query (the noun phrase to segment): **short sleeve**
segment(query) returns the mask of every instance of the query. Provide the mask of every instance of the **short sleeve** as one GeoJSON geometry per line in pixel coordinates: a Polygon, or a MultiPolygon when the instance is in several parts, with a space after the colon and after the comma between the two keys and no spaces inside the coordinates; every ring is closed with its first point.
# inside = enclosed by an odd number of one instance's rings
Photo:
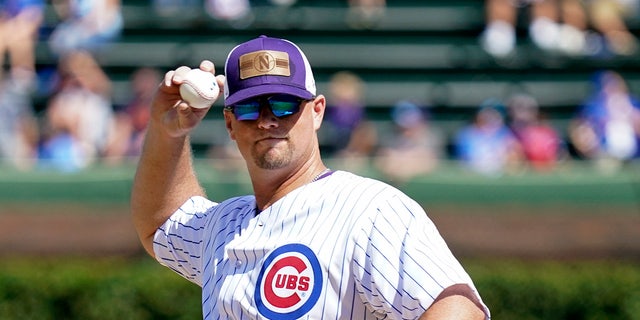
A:
{"type": "Polygon", "coordinates": [[[197,196],[191,198],[180,207],[156,232],[154,238],[154,252],[157,260],[163,265],[173,270],[188,280],[202,286],[202,281],[201,277],[202,271],[203,249],[205,227],[207,223],[207,212],[217,204],[205,198],[197,196]]]}

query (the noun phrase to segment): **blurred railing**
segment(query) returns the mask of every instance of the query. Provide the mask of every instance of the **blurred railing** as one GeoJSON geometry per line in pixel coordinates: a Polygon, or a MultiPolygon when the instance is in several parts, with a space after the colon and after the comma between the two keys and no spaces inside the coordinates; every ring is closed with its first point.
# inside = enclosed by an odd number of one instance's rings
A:
{"type": "MultiPolygon", "coordinates": [[[[625,212],[640,213],[640,163],[631,163],[614,171],[591,163],[572,161],[565,162],[552,172],[540,173],[525,169],[519,172],[490,177],[469,172],[453,161],[444,161],[434,172],[416,177],[396,186],[421,203],[429,205],[438,204],[517,204],[531,206],[554,204],[583,206],[587,214],[591,205],[612,205],[612,215],[615,207],[625,207],[625,212]]],[[[62,203],[66,202],[95,203],[127,203],[136,166],[132,163],[115,166],[98,165],[73,173],[36,170],[25,172],[4,166],[0,171],[0,213],[2,213],[2,203],[62,203]]],[[[196,168],[201,183],[213,199],[220,200],[228,197],[252,193],[249,178],[240,160],[206,159],[196,159],[196,168]]],[[[348,168],[356,173],[386,181],[385,176],[369,163],[373,159],[365,159],[364,166],[348,168]]],[[[340,159],[326,159],[327,164],[334,169],[342,169],[344,164],[340,159]]]]}

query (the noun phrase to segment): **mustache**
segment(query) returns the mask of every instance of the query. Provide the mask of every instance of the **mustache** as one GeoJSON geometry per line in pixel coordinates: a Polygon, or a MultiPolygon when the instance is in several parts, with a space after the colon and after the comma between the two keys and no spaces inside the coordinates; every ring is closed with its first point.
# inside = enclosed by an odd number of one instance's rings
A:
{"type": "Polygon", "coordinates": [[[266,134],[256,137],[256,142],[269,139],[283,139],[287,140],[290,138],[288,134],[277,134],[269,133],[271,134],[266,134]]]}

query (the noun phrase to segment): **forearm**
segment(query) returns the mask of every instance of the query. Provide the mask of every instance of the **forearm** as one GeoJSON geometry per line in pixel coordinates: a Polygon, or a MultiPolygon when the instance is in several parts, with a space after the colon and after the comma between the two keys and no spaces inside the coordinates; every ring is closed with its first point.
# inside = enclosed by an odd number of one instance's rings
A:
{"type": "MultiPolygon", "coordinates": [[[[131,208],[134,224],[140,239],[144,247],[150,255],[154,256],[153,247],[153,238],[156,231],[186,200],[193,196],[205,196],[204,191],[197,180],[192,161],[192,151],[189,138],[189,134],[202,120],[208,112],[209,108],[193,108],[186,102],[182,100],[179,89],[186,75],[191,69],[185,65],[166,73],[155,94],[151,108],[151,119],[149,123],[141,156],[139,160],[138,167],[133,183],[131,195],[131,208]]],[[[204,59],[199,66],[203,71],[214,72],[213,63],[204,59]]],[[[220,87],[224,82],[224,77],[220,76],[217,80],[220,87]]]]}
{"type": "Polygon", "coordinates": [[[153,249],[153,236],[158,227],[164,223],[172,213],[190,197],[196,195],[205,195],[196,177],[192,162],[192,152],[188,136],[176,137],[169,137],[161,128],[150,125],[132,187],[131,198],[131,209],[135,226],[141,241],[144,247],[150,255],[154,256],[153,249]]]}

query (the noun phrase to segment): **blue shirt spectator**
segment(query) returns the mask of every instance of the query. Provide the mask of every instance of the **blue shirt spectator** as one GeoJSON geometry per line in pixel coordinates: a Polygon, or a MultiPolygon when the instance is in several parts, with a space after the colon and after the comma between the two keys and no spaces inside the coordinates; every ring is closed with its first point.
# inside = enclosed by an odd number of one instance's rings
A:
{"type": "Polygon", "coordinates": [[[625,161],[640,156],[640,102],[630,93],[625,80],[620,74],[614,71],[603,71],[596,74],[593,81],[594,89],[593,95],[589,96],[570,125],[570,138],[579,155],[588,159],[601,159],[606,158],[617,161],[625,161]]]}
{"type": "Polygon", "coordinates": [[[455,138],[455,143],[456,153],[458,158],[464,166],[475,172],[488,175],[499,175],[511,169],[522,161],[522,153],[520,145],[510,129],[504,124],[504,116],[499,109],[500,107],[491,103],[487,103],[478,110],[472,123],[462,128],[457,134],[455,138]]]}

